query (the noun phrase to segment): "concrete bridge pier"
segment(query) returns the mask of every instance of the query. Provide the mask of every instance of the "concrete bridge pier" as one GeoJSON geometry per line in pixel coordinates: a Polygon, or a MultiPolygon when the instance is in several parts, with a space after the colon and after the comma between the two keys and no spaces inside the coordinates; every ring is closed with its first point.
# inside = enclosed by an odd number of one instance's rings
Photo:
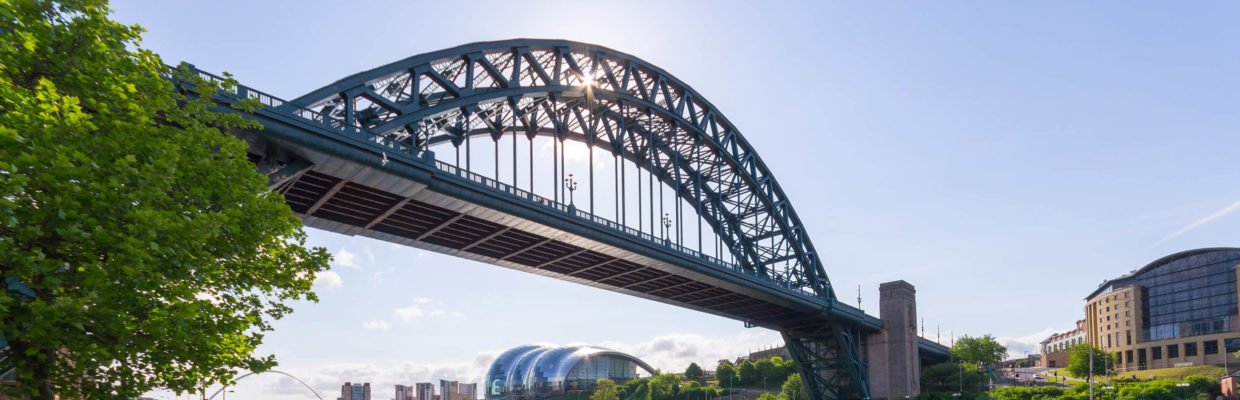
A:
{"type": "Polygon", "coordinates": [[[921,366],[919,355],[915,290],[914,286],[902,280],[880,284],[880,318],[884,324],[880,332],[869,335],[867,349],[868,367],[867,372],[872,399],[902,399],[916,397],[919,393],[919,382],[921,366]]]}

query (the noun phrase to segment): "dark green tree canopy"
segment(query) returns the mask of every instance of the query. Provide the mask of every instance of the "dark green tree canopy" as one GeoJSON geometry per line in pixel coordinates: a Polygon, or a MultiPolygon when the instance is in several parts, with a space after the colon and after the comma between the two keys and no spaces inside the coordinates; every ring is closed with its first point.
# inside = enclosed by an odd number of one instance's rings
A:
{"type": "Polygon", "coordinates": [[[1079,378],[1084,378],[1089,376],[1090,372],[1090,352],[1093,351],[1093,375],[1106,375],[1108,367],[1115,365],[1111,354],[1097,347],[1087,344],[1079,344],[1070,349],[1069,359],[1065,370],[1069,375],[1079,378]]]}
{"type": "Polygon", "coordinates": [[[737,376],[739,381],[744,385],[748,386],[761,382],[761,377],[753,363],[748,360],[744,360],[739,366],[737,370],[737,376]]]}
{"type": "Polygon", "coordinates": [[[967,363],[972,363],[993,364],[1002,361],[1007,355],[1007,351],[1006,347],[998,343],[992,335],[988,334],[980,337],[974,337],[964,336],[956,341],[950,351],[954,357],[967,363]]]}
{"type": "Polygon", "coordinates": [[[157,386],[181,392],[231,378],[237,369],[264,370],[274,365],[273,357],[252,354],[273,321],[291,312],[289,301],[316,299],[311,288],[316,273],[325,269],[330,256],[322,249],[306,248],[301,223],[247,160],[244,143],[226,131],[235,127],[257,128],[236,115],[213,112],[209,96],[216,87],[200,80],[193,83],[200,92],[187,97],[175,90],[169,72],[157,55],[139,47],[141,28],[109,21],[106,1],[0,0],[0,278],[7,283],[0,293],[0,334],[10,345],[4,367],[15,367],[22,392],[38,398],[133,398],[157,386]]]}
{"type": "Polygon", "coordinates": [[[704,372],[700,366],[699,366],[693,361],[686,369],[684,373],[684,377],[689,380],[697,380],[703,378],[704,372]]]}
{"type": "Polygon", "coordinates": [[[736,368],[729,362],[723,361],[717,365],[715,373],[716,378],[721,386],[726,385],[734,385],[739,382],[736,377],[736,368]]]}

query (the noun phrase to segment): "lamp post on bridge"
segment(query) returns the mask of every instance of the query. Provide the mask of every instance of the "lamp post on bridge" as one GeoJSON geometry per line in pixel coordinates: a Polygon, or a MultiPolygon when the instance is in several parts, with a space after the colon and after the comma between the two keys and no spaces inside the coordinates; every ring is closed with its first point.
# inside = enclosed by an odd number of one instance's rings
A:
{"type": "Polygon", "coordinates": [[[569,205],[570,210],[575,210],[575,207],[573,199],[573,194],[578,187],[577,183],[574,178],[574,174],[570,173],[567,178],[564,179],[564,185],[565,189],[569,191],[570,204],[569,205]]]}
{"type": "Polygon", "coordinates": [[[672,221],[669,214],[666,212],[662,218],[662,223],[664,227],[664,233],[663,238],[666,243],[668,240],[668,231],[672,225],[672,221]]]}

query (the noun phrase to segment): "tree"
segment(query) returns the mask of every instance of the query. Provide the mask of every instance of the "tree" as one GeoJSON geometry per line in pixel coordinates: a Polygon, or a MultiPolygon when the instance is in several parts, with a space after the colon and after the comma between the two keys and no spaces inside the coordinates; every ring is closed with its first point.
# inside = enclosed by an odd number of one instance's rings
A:
{"type": "Polygon", "coordinates": [[[1097,347],[1087,344],[1079,344],[1071,348],[1067,365],[1065,371],[1070,375],[1074,377],[1081,378],[1087,377],[1090,372],[1090,352],[1093,351],[1093,373],[1096,375],[1105,375],[1107,366],[1114,365],[1114,361],[1110,359],[1111,354],[1097,347]]]}
{"type": "Polygon", "coordinates": [[[214,85],[184,71],[177,73],[199,91],[187,97],[174,90],[169,71],[156,54],[138,47],[142,28],[112,22],[104,0],[65,1],[4,1],[0,10],[0,225],[0,335],[10,346],[0,368],[15,367],[18,385],[5,387],[24,396],[46,399],[132,398],[159,386],[179,393],[230,379],[239,368],[262,372],[275,365],[274,357],[252,354],[273,321],[291,313],[290,301],[317,299],[311,289],[316,273],[326,269],[330,256],[323,248],[307,248],[302,227],[279,194],[266,189],[267,179],[247,160],[245,142],[226,132],[234,128],[256,128],[237,115],[211,111],[214,85]]]}
{"type": "MultiPolygon", "coordinates": [[[[754,383],[759,384],[766,380],[771,383],[770,380],[775,371],[775,367],[770,359],[762,359],[754,363],[754,366],[757,372],[757,376],[754,383]]],[[[779,383],[779,380],[774,381],[779,383]]]]}
{"type": "Polygon", "coordinates": [[[798,400],[802,399],[803,393],[803,388],[800,373],[791,373],[781,387],[781,393],[780,397],[785,400],[798,400]]]}
{"type": "Polygon", "coordinates": [[[993,364],[1002,361],[1007,355],[1007,351],[1006,347],[1000,344],[994,339],[992,335],[988,334],[981,337],[974,337],[964,336],[958,340],[956,342],[951,349],[952,354],[958,359],[968,363],[972,363],[993,364]]]}
{"type": "Polygon", "coordinates": [[[681,381],[679,377],[673,374],[663,374],[652,377],[648,383],[649,393],[649,400],[675,400],[679,390],[681,381]]]}
{"type": "Polygon", "coordinates": [[[610,379],[603,378],[597,380],[594,391],[590,398],[592,400],[619,400],[619,392],[616,383],[610,379]]]}
{"type": "Polygon", "coordinates": [[[986,377],[978,371],[977,363],[946,362],[930,366],[922,372],[921,385],[927,392],[959,392],[962,388],[967,390],[982,385],[986,377]]]}
{"type": "Polygon", "coordinates": [[[740,365],[737,371],[737,377],[741,384],[745,386],[751,386],[760,381],[761,378],[754,364],[748,360],[744,360],[740,365]]]}
{"type": "Polygon", "coordinates": [[[684,373],[684,377],[689,380],[698,380],[702,378],[704,374],[703,369],[694,362],[692,362],[686,369],[684,373]]]}
{"type": "Polygon", "coordinates": [[[717,364],[715,375],[720,385],[733,385],[738,382],[739,382],[736,377],[737,371],[735,367],[729,362],[724,361],[717,364]]]}

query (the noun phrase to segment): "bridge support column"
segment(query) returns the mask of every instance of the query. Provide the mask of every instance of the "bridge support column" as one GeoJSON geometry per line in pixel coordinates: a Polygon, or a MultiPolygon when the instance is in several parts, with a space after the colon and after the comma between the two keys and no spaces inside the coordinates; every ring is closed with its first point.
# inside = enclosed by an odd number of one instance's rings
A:
{"type": "Polygon", "coordinates": [[[831,323],[812,328],[788,329],[781,332],[790,354],[798,366],[805,390],[810,400],[849,399],[869,399],[864,356],[865,335],[859,329],[843,326],[837,323],[831,323]]]}
{"type": "Polygon", "coordinates": [[[883,323],[883,329],[879,332],[870,335],[868,339],[868,373],[872,399],[902,399],[919,395],[920,364],[918,346],[915,290],[913,285],[901,280],[880,284],[880,318],[883,323]]]}

